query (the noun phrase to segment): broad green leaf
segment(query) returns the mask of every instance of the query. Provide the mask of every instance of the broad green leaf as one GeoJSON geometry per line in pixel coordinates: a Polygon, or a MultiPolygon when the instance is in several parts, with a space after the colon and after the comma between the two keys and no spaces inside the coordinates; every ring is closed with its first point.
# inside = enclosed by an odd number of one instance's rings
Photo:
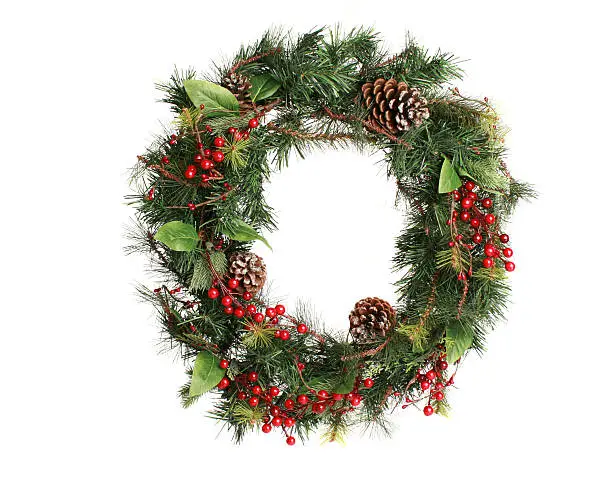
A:
{"type": "Polygon", "coordinates": [[[171,249],[177,251],[191,251],[195,249],[199,241],[198,231],[191,225],[178,221],[173,221],[165,224],[159,228],[154,238],[168,246],[171,249]]]}
{"type": "Polygon", "coordinates": [[[473,332],[472,328],[465,324],[460,320],[455,319],[448,324],[446,328],[446,345],[447,361],[450,363],[454,363],[466,352],[473,342],[473,332]]]}
{"type": "Polygon", "coordinates": [[[354,386],[355,381],[357,374],[357,370],[353,370],[347,372],[342,375],[341,381],[337,384],[333,390],[334,393],[341,394],[346,394],[351,392],[354,386]]]}
{"type": "Polygon", "coordinates": [[[194,106],[198,107],[203,104],[205,116],[211,118],[231,114],[238,114],[239,106],[238,100],[228,89],[211,82],[200,80],[185,80],[184,86],[187,93],[194,106]]]}
{"type": "Polygon", "coordinates": [[[272,249],[267,240],[263,237],[252,227],[240,219],[235,219],[229,225],[223,226],[221,228],[222,233],[231,239],[244,242],[258,240],[262,241],[268,248],[272,249]]]}
{"type": "Polygon", "coordinates": [[[220,360],[208,351],[201,351],[197,356],[195,362],[189,392],[189,397],[199,396],[213,389],[221,380],[225,374],[225,370],[219,367],[220,360]]]}
{"type": "Polygon", "coordinates": [[[258,76],[253,77],[250,79],[251,85],[250,94],[251,98],[254,102],[260,100],[267,98],[271,96],[278,90],[280,86],[280,82],[274,79],[271,75],[267,74],[263,74],[258,76]]]}
{"type": "Polygon", "coordinates": [[[451,162],[447,159],[445,159],[442,166],[441,171],[439,182],[439,187],[438,189],[439,193],[446,193],[450,192],[462,186],[462,182],[451,162]]]}

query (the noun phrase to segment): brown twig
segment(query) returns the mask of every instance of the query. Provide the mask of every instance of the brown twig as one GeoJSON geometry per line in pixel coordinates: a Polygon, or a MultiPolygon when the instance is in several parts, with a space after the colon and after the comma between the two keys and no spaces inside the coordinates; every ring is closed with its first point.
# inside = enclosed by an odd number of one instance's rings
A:
{"type": "Polygon", "coordinates": [[[385,341],[375,348],[351,355],[342,357],[341,360],[344,361],[348,361],[356,359],[359,359],[375,355],[387,346],[391,338],[390,334],[385,341]]]}
{"type": "Polygon", "coordinates": [[[353,135],[345,134],[336,134],[314,133],[308,133],[292,129],[286,128],[282,128],[278,126],[273,123],[268,123],[267,128],[272,131],[298,138],[302,139],[315,140],[328,140],[328,141],[353,139],[355,137],[353,135]]]}
{"type": "Polygon", "coordinates": [[[460,319],[462,312],[463,307],[466,300],[467,295],[469,287],[468,281],[467,278],[464,282],[463,294],[458,304],[458,312],[456,318],[456,319],[460,319]]]}
{"type": "Polygon", "coordinates": [[[230,70],[229,73],[232,74],[236,72],[240,68],[246,65],[257,61],[267,56],[278,53],[283,50],[280,48],[276,48],[265,52],[237,62],[230,70]]]}
{"type": "Polygon", "coordinates": [[[323,106],[324,111],[331,119],[343,121],[353,121],[361,123],[365,127],[371,131],[373,131],[383,135],[392,141],[405,147],[409,149],[413,149],[413,146],[384,129],[372,121],[368,121],[358,117],[359,116],[351,115],[338,114],[331,111],[327,106],[323,106]]]}

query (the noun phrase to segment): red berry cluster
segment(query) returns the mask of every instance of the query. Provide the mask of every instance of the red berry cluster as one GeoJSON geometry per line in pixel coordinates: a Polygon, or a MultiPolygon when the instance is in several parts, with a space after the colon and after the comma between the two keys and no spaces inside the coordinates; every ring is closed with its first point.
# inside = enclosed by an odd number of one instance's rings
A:
{"type": "MultiPolygon", "coordinates": [[[[441,354],[437,358],[433,358],[429,361],[427,366],[418,370],[415,379],[418,384],[418,391],[423,394],[417,398],[418,401],[427,398],[427,404],[423,409],[423,413],[427,416],[434,414],[434,409],[432,405],[435,401],[442,401],[445,396],[443,390],[448,386],[454,384],[454,375],[447,380],[444,375],[444,371],[446,371],[448,367],[445,354],[441,354]]],[[[410,397],[405,397],[406,404],[402,406],[403,410],[415,401],[410,397]]],[[[443,349],[443,344],[438,347],[443,349]]]]}
{"type": "MultiPolygon", "coordinates": [[[[514,251],[509,247],[505,246],[509,240],[509,236],[503,233],[499,234],[496,215],[488,211],[494,206],[493,198],[479,196],[478,188],[473,181],[467,180],[461,188],[451,192],[452,202],[451,208],[452,212],[451,218],[447,220],[447,225],[451,226],[451,239],[448,243],[448,247],[463,247],[471,250],[484,243],[483,251],[485,256],[482,261],[482,266],[486,268],[494,267],[496,258],[504,263],[505,269],[509,272],[514,271],[515,265],[512,261],[506,260],[512,257],[514,251]],[[457,219],[464,223],[465,233],[470,236],[469,240],[464,241],[464,235],[458,232],[457,219]]],[[[464,271],[460,271],[458,279],[463,281],[467,278],[464,271]]],[[[472,275],[471,266],[467,275],[472,275]]]]}

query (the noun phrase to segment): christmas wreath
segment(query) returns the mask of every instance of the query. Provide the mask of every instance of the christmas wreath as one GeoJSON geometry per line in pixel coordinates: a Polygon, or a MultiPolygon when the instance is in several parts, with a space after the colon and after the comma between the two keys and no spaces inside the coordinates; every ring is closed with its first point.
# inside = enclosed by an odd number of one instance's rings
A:
{"type": "Polygon", "coordinates": [[[170,347],[177,347],[188,365],[188,381],[178,394],[187,407],[207,392],[217,397],[212,415],[228,424],[239,442],[249,429],[280,433],[290,446],[322,425],[325,440],[340,440],[350,427],[358,425],[387,427],[389,413],[397,407],[419,406],[426,416],[448,412],[447,389],[452,386],[459,361],[468,350],[482,351],[485,335],[503,315],[509,291],[507,273],[515,269],[508,237],[503,227],[519,199],[533,194],[529,186],[512,178],[504,162],[504,131],[490,102],[466,97],[448,83],[462,76],[456,60],[450,53],[430,53],[410,39],[402,51],[391,57],[384,51],[377,33],[363,28],[344,33],[323,29],[296,36],[270,31],[251,46],[242,47],[231,62],[206,79],[197,79],[194,71],[175,72],[168,83],[159,86],[177,119],[138,160],[133,170],[131,202],[138,208],[128,251],[148,252],[163,285],[153,289],[139,285],[139,294],[154,305],[170,347]],[[402,272],[394,305],[377,296],[360,299],[349,314],[349,333],[327,332],[315,323],[310,307],[299,302],[293,311],[271,299],[265,287],[268,272],[263,258],[250,251],[250,245],[275,228],[274,210],[265,202],[264,189],[271,172],[288,165],[291,152],[302,156],[316,147],[356,146],[362,150],[383,151],[388,175],[396,181],[398,204],[406,204],[407,225],[397,239],[394,266],[402,272]]]}

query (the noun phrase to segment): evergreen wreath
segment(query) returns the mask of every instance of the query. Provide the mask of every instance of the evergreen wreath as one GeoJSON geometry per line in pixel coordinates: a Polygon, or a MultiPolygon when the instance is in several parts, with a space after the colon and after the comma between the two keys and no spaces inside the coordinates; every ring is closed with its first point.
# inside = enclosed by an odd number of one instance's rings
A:
{"type": "Polygon", "coordinates": [[[419,405],[425,415],[448,413],[447,390],[452,385],[459,362],[468,350],[482,352],[486,333],[502,318],[509,292],[507,274],[516,268],[503,226],[520,198],[534,196],[531,187],[512,178],[505,164],[504,131],[490,102],[466,97],[448,83],[462,77],[456,58],[440,51],[431,54],[409,38],[404,49],[393,57],[384,52],[378,33],[362,28],[343,33],[332,29],[318,29],[296,37],[272,30],[251,46],[242,47],[228,65],[217,66],[214,76],[197,80],[195,71],[175,72],[168,83],[159,86],[177,119],[139,159],[133,170],[131,202],[138,208],[127,251],[150,253],[153,271],[160,273],[164,284],[154,290],[139,285],[139,294],[154,305],[170,348],[177,347],[187,364],[188,381],[179,393],[185,407],[211,391],[217,398],[211,415],[230,426],[238,443],[248,430],[278,431],[290,446],[323,425],[326,441],[341,440],[350,426],[377,426],[387,431],[390,410],[419,405]],[[300,302],[290,313],[266,292],[267,269],[263,259],[249,250],[252,243],[276,228],[273,210],[264,199],[264,187],[272,171],[287,167],[292,151],[303,157],[313,148],[349,146],[365,151],[383,151],[388,175],[396,180],[398,205],[406,205],[407,225],[397,240],[393,266],[402,272],[394,307],[382,298],[368,297],[358,301],[349,315],[349,333],[328,332],[316,323],[311,308],[300,302]]]}

